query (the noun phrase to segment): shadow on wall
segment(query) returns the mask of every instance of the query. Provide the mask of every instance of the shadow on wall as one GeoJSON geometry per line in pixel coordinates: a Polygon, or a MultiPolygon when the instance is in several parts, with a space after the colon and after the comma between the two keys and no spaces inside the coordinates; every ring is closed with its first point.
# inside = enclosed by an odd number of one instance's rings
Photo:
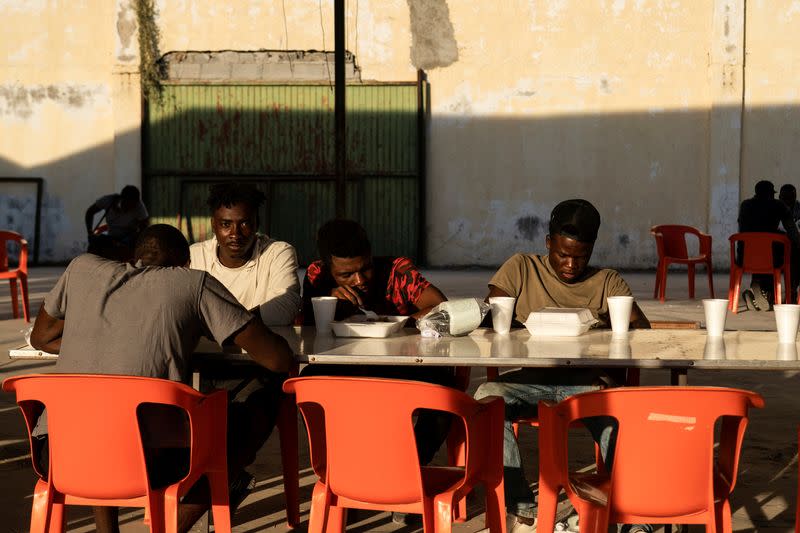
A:
{"type": "MultiPolygon", "coordinates": [[[[424,235],[429,265],[497,265],[516,251],[543,251],[548,215],[554,204],[567,197],[584,197],[596,204],[604,219],[593,262],[625,268],[654,268],[657,253],[648,228],[657,223],[685,223],[706,230],[710,220],[718,220],[714,237],[717,264],[727,264],[727,236],[736,230],[736,207],[741,198],[750,197],[754,181],[769,177],[779,186],[790,169],[800,166],[800,154],[793,149],[800,137],[800,114],[794,106],[752,109],[746,114],[744,188],[740,195],[738,175],[709,174],[711,111],[595,114],[518,119],[472,116],[467,105],[462,114],[430,117],[424,128],[428,176],[419,173],[416,95],[400,84],[390,100],[381,100],[388,92],[370,95],[368,88],[348,87],[348,215],[363,222],[375,242],[375,253],[417,255],[419,234],[424,235]],[[425,229],[418,229],[422,206],[425,210],[425,229]],[[426,198],[418,197],[422,182],[426,198]]],[[[262,216],[262,230],[296,245],[303,263],[313,259],[315,229],[334,215],[333,95],[326,86],[281,99],[250,99],[245,87],[219,88],[214,100],[175,99],[163,109],[151,110],[145,137],[144,193],[154,221],[176,224],[196,241],[209,236],[205,199],[209,182],[233,179],[257,181],[271,200],[262,216]]],[[[41,253],[42,261],[65,261],[85,249],[83,211],[97,196],[114,192],[108,173],[114,146],[106,144],[27,169],[0,158],[0,175],[45,177],[41,253]]],[[[1,225],[32,236],[31,191],[0,189],[1,225]]],[[[719,133],[734,150],[738,145],[738,131],[719,133]]],[[[736,120],[740,109],[714,110],[736,120]]],[[[140,132],[126,131],[122,141],[140,132]]]]}

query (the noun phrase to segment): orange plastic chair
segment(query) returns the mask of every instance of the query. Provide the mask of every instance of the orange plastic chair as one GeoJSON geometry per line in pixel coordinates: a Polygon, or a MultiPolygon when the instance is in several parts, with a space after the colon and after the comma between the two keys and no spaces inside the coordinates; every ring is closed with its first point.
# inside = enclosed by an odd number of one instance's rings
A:
{"type": "Polygon", "coordinates": [[[763,398],[756,393],[737,389],[702,387],[642,387],[609,389],[575,395],[555,405],[540,402],[539,492],[538,530],[553,531],[558,493],[563,488],[578,513],[581,532],[606,532],[609,523],[667,523],[704,524],[709,532],[731,532],[730,497],[735,484],[741,445],[747,423],[748,408],[763,408],[763,398]],[[567,430],[572,421],[592,416],[612,416],[619,422],[615,452],[610,473],[585,474],[568,470],[567,430]],[[718,449],[715,457],[714,431],[717,420],[721,420],[718,449]]]}
{"type": "Polygon", "coordinates": [[[28,292],[28,271],[27,267],[28,249],[28,242],[18,233],[10,231],[0,231],[0,280],[4,279],[8,279],[10,283],[11,298],[12,304],[12,315],[14,319],[19,318],[18,300],[17,281],[19,281],[20,290],[22,297],[23,315],[26,322],[30,322],[30,316],[28,292]],[[19,243],[20,249],[18,265],[17,269],[9,270],[9,266],[7,244],[10,241],[15,241],[19,243]]]}
{"type": "Polygon", "coordinates": [[[785,286],[785,303],[792,303],[791,290],[791,243],[785,235],[766,232],[744,232],[734,234],[729,237],[730,245],[730,261],[731,265],[728,297],[730,310],[734,313],[738,313],[738,305],[740,292],[741,280],[744,273],[771,274],[774,279],[774,287],[775,303],[782,303],[781,296],[782,292],[781,287],[780,274],[783,273],[785,286]],[[773,261],[773,242],[783,245],[783,265],[775,267],[773,261]],[[737,242],[743,243],[742,266],[735,263],[737,242]]]}
{"type": "Polygon", "coordinates": [[[47,411],[49,443],[49,472],[41,472],[35,459],[33,468],[39,476],[34,492],[30,532],[64,531],[64,505],[144,507],[152,532],[174,532],[177,528],[177,502],[203,474],[208,478],[215,530],[229,533],[231,529],[228,490],[226,449],[227,391],[217,391],[206,396],[183,384],[161,379],[128,376],[50,374],[12,377],[3,381],[3,391],[16,391],[17,401],[23,413],[29,434],[32,456],[37,457],[37,443],[30,435],[43,405],[47,411]],[[165,488],[150,488],[137,419],[137,409],[144,403],[177,406],[188,413],[191,436],[189,471],[184,478],[165,488]]]}
{"type": "Polygon", "coordinates": [[[710,294],[710,298],[714,298],[714,292],[712,272],[712,237],[690,226],[682,225],[654,225],[650,231],[655,238],[659,260],[657,268],[654,292],[654,298],[658,298],[663,303],[665,299],[665,292],[667,276],[667,267],[673,263],[687,265],[688,277],[689,297],[694,300],[695,294],[695,265],[704,264],[707,271],[710,294]],[[693,235],[697,237],[699,242],[699,256],[688,256],[686,235],[693,235]]]}
{"type": "Polygon", "coordinates": [[[505,533],[505,504],[503,490],[502,442],[504,404],[500,398],[487,398],[479,402],[465,394],[447,387],[418,382],[374,378],[311,377],[290,379],[283,385],[286,393],[294,393],[308,429],[312,468],[319,478],[313,491],[309,527],[309,533],[344,531],[347,508],[396,511],[422,514],[424,532],[450,531],[454,501],[465,495],[479,482],[486,486],[486,523],[492,533],[505,533]],[[418,409],[432,409],[452,413],[464,424],[466,465],[462,468],[419,466],[411,415],[418,409]]]}

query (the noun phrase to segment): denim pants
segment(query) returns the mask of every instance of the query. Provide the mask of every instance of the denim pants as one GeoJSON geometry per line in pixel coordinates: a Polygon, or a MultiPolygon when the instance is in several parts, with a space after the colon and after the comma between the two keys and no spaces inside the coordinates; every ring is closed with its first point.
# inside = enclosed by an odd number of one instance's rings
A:
{"type": "MultiPolygon", "coordinates": [[[[497,381],[482,384],[475,393],[475,399],[480,399],[490,396],[500,396],[505,402],[504,445],[504,478],[506,506],[509,513],[526,518],[535,518],[537,511],[533,493],[523,473],[520,451],[512,426],[513,420],[538,416],[538,402],[542,400],[557,402],[575,394],[599,389],[596,371],[580,369],[523,369],[501,375],[497,381]]],[[[616,421],[610,417],[595,417],[582,420],[584,425],[591,433],[595,441],[599,443],[602,457],[607,468],[611,469],[616,421]]]]}

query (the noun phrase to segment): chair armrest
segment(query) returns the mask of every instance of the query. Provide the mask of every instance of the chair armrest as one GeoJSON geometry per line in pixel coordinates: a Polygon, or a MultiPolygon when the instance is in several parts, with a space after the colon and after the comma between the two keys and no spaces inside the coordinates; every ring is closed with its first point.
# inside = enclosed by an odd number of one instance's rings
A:
{"type": "Polygon", "coordinates": [[[19,265],[18,270],[26,274],[27,274],[28,250],[28,243],[26,239],[21,239],[20,242],[21,249],[19,259],[19,265]]]}

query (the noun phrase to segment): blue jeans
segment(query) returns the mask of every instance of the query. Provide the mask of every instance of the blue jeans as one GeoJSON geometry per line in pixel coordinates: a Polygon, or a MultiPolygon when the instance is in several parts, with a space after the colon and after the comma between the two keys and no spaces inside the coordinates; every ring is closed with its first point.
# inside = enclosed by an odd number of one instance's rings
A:
{"type": "MultiPolygon", "coordinates": [[[[536,518],[536,506],[533,494],[523,472],[520,451],[511,423],[517,419],[537,416],[538,402],[542,400],[559,402],[572,395],[600,389],[596,371],[580,369],[535,369],[531,368],[515,371],[501,375],[497,381],[482,384],[475,393],[476,400],[491,396],[500,396],[505,400],[504,449],[504,478],[506,506],[509,513],[528,518],[536,518]]],[[[610,470],[612,461],[616,421],[610,417],[595,417],[582,420],[585,426],[599,444],[604,463],[610,470]]]]}

